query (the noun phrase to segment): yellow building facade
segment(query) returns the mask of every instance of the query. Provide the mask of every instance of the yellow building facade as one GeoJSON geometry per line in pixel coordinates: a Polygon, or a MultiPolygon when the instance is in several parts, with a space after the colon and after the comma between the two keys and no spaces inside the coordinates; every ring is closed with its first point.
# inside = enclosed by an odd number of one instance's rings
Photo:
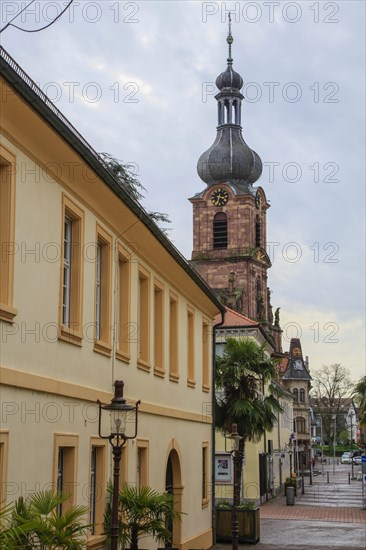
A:
{"type": "MultiPolygon", "coordinates": [[[[247,442],[245,446],[241,493],[241,499],[249,499],[260,505],[269,498],[281,492],[286,479],[290,474],[290,452],[289,442],[293,427],[293,395],[282,386],[278,384],[281,394],[280,402],[284,412],[277,414],[277,420],[271,432],[267,431],[258,442],[247,442]]],[[[264,345],[269,358],[275,351],[268,339],[265,331],[260,324],[234,311],[227,308],[224,325],[218,328],[216,332],[216,354],[221,355],[227,338],[251,338],[259,345],[264,345]]],[[[215,465],[215,491],[216,501],[233,498],[233,468],[230,455],[225,452],[225,440],[220,430],[216,430],[215,465]],[[226,473],[220,466],[224,463],[228,467],[226,473]]],[[[227,448],[230,449],[230,440],[227,440],[227,448]]],[[[277,384],[274,380],[273,384],[277,384]]]]}
{"type": "MultiPolygon", "coordinates": [[[[64,507],[74,504],[86,504],[95,527],[89,530],[87,548],[104,548],[103,517],[106,501],[106,484],[111,475],[111,451],[107,442],[99,438],[97,400],[110,403],[114,380],[124,380],[127,402],[141,401],[137,438],[128,442],[122,454],[121,480],[166,491],[169,476],[177,510],[184,512],[181,522],[174,522],[173,545],[183,550],[212,547],[211,459],[213,436],[211,411],[212,395],[212,320],[222,309],[220,303],[170,242],[106,169],[96,153],[4,50],[1,50],[1,137],[0,154],[1,176],[1,232],[2,268],[0,317],[2,343],[1,360],[1,420],[0,443],[1,498],[9,502],[39,490],[62,487],[70,496],[64,507]]],[[[146,540],[144,547],[156,547],[155,541],[146,540]]]]}

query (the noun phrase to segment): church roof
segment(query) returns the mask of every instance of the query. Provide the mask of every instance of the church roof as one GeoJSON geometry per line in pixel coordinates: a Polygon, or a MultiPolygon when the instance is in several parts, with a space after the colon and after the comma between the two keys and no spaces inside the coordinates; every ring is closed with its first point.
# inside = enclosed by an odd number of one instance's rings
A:
{"type": "Polygon", "coordinates": [[[229,33],[227,40],[229,47],[229,56],[227,60],[227,68],[216,78],[216,85],[220,91],[215,97],[218,103],[218,122],[216,138],[212,146],[201,155],[197,164],[197,171],[200,178],[209,186],[216,184],[230,181],[245,187],[244,192],[248,194],[248,188],[258,180],[262,173],[262,162],[258,154],[247,145],[242,134],[241,111],[241,103],[244,97],[240,91],[243,85],[243,80],[239,73],[235,72],[232,66],[231,46],[233,42],[231,31],[231,19],[229,14],[229,33]]]}
{"type": "Polygon", "coordinates": [[[292,338],[290,344],[289,357],[287,366],[284,374],[282,379],[307,380],[313,380],[309,373],[307,369],[306,364],[303,358],[300,339],[296,338],[292,338]]]}
{"type": "MultiPolygon", "coordinates": [[[[229,328],[236,327],[258,327],[259,323],[231,309],[226,307],[225,317],[224,324],[220,326],[220,328],[231,327],[229,328]]],[[[221,315],[217,315],[215,318],[215,323],[221,322],[221,315]]]]}

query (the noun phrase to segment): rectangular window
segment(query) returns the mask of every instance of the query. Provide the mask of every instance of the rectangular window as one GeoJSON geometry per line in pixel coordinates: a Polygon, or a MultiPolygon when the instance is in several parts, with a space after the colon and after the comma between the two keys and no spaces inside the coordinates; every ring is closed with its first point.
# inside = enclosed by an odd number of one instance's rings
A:
{"type": "Polygon", "coordinates": [[[209,367],[210,349],[209,327],[211,326],[205,320],[202,324],[202,387],[203,391],[209,391],[210,385],[210,380],[209,375],[210,371],[209,367]]]}
{"type": "Polygon", "coordinates": [[[92,446],[91,457],[90,477],[89,498],[89,522],[91,526],[90,530],[91,534],[95,534],[96,509],[97,480],[96,479],[97,455],[97,448],[92,446]]]}
{"type": "Polygon", "coordinates": [[[67,197],[63,196],[63,241],[61,283],[61,309],[60,321],[59,338],[80,346],[82,342],[83,272],[83,263],[82,259],[84,214],[82,210],[67,197]]]}
{"type": "MultiPolygon", "coordinates": [[[[64,452],[65,448],[59,447],[58,452],[57,476],[57,485],[56,490],[58,494],[59,494],[63,493],[64,489],[64,452]]],[[[60,515],[62,514],[62,503],[60,503],[57,510],[60,515]]]]}
{"type": "Polygon", "coordinates": [[[133,330],[132,325],[130,322],[130,297],[131,293],[130,288],[130,256],[120,243],[119,245],[118,276],[118,293],[117,316],[117,334],[118,342],[116,354],[118,358],[126,361],[130,361],[130,342],[137,339],[137,337],[133,330]]]}
{"type": "Polygon", "coordinates": [[[195,364],[194,328],[194,313],[193,309],[189,308],[187,310],[187,384],[192,387],[196,386],[195,385],[195,364]]]}
{"type": "Polygon", "coordinates": [[[170,292],[169,301],[169,377],[171,381],[177,382],[179,379],[178,352],[178,299],[176,295],[170,292]]]}
{"type": "Polygon", "coordinates": [[[149,369],[150,365],[149,366],[150,328],[149,324],[150,310],[150,276],[148,271],[139,265],[138,292],[138,365],[140,368],[149,369]]]}
{"type": "Polygon", "coordinates": [[[157,281],[155,281],[154,286],[154,370],[155,374],[160,375],[164,375],[163,349],[164,333],[164,316],[163,312],[164,302],[163,298],[164,298],[163,286],[157,281]]]}
{"type": "Polygon", "coordinates": [[[61,493],[68,498],[59,507],[59,513],[65,513],[69,508],[75,504],[75,494],[77,482],[76,476],[77,460],[78,436],[72,435],[55,434],[55,444],[54,448],[55,456],[54,465],[55,463],[54,480],[54,484],[57,492],[61,493]]]}
{"type": "Polygon", "coordinates": [[[128,440],[124,446],[123,446],[122,450],[120,466],[120,472],[119,485],[121,489],[123,485],[123,484],[128,482],[128,440]]]}
{"type": "Polygon", "coordinates": [[[97,247],[97,257],[96,280],[96,339],[99,340],[101,339],[101,289],[102,267],[102,242],[98,240],[97,247]]]}
{"type": "Polygon", "coordinates": [[[72,219],[66,216],[65,218],[64,231],[64,267],[63,290],[62,322],[65,327],[70,327],[70,309],[71,287],[71,265],[72,261],[71,257],[72,243],[72,219]]]}
{"type": "Polygon", "coordinates": [[[89,522],[91,526],[89,530],[90,535],[102,535],[104,530],[103,524],[104,520],[104,514],[106,495],[106,452],[107,448],[105,443],[100,441],[98,438],[92,438],[91,443],[90,466],[89,493],[89,522]]]}
{"type": "Polygon", "coordinates": [[[148,457],[149,445],[148,441],[142,440],[137,440],[137,461],[136,476],[137,486],[139,487],[143,486],[147,486],[149,482],[148,469],[148,457]]]}
{"type": "Polygon", "coordinates": [[[203,506],[208,504],[208,485],[209,481],[208,460],[208,442],[204,442],[202,445],[202,504],[203,506]]]}
{"type": "Polygon", "coordinates": [[[15,157],[6,149],[0,144],[0,235],[1,267],[0,290],[0,319],[6,321],[11,322],[17,313],[17,311],[13,306],[14,259],[15,251],[15,182],[16,166],[15,157]]]}
{"type": "Polygon", "coordinates": [[[98,225],[97,228],[96,254],[96,272],[95,317],[95,339],[94,350],[110,357],[111,351],[111,289],[112,283],[111,279],[112,275],[111,263],[112,257],[112,238],[107,232],[98,225]]]}
{"type": "Polygon", "coordinates": [[[0,431],[0,503],[4,503],[7,498],[7,475],[8,453],[8,447],[9,433],[4,431],[0,431]]]}

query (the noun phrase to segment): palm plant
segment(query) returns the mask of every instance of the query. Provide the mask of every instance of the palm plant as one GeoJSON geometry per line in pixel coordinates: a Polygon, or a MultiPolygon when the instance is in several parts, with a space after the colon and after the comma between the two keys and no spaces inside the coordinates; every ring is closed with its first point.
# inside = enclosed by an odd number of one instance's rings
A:
{"type": "Polygon", "coordinates": [[[0,509],[0,550],[14,550],[23,547],[21,546],[23,531],[18,527],[12,525],[12,516],[14,508],[14,504],[3,505],[3,502],[0,509]]]}
{"type": "MultiPolygon", "coordinates": [[[[174,506],[173,495],[166,493],[160,493],[147,486],[138,487],[126,484],[124,484],[119,494],[119,510],[120,514],[119,533],[119,540],[124,544],[129,544],[131,550],[138,550],[138,545],[139,539],[143,536],[153,536],[157,541],[161,541],[165,543],[171,542],[171,534],[167,527],[170,521],[181,518],[181,514],[174,510],[174,506]]],[[[105,516],[105,528],[107,533],[110,533],[111,519],[111,508],[109,503],[105,516]]],[[[108,491],[112,494],[112,488],[110,484],[108,491]]]]}
{"type": "Polygon", "coordinates": [[[88,508],[84,506],[73,506],[63,513],[60,513],[60,505],[69,497],[52,491],[41,491],[32,495],[29,499],[25,500],[21,497],[15,502],[8,528],[13,528],[15,540],[9,547],[19,550],[81,550],[86,547],[84,534],[88,526],[83,521],[88,508]]]}
{"type": "Polygon", "coordinates": [[[216,427],[220,428],[225,432],[231,432],[232,423],[237,423],[239,433],[242,437],[239,443],[239,450],[238,459],[234,462],[237,495],[240,491],[245,445],[247,441],[258,441],[266,431],[271,431],[277,419],[277,413],[284,411],[278,399],[282,393],[278,385],[272,384],[276,373],[274,360],[270,359],[266,354],[264,345],[258,345],[254,340],[247,338],[238,339],[228,338],[224,349],[223,356],[216,358],[216,400],[215,417],[216,427]]]}
{"type": "Polygon", "coordinates": [[[356,385],[353,392],[354,397],[359,406],[359,419],[360,425],[366,425],[366,375],[360,379],[360,380],[356,385]]]}

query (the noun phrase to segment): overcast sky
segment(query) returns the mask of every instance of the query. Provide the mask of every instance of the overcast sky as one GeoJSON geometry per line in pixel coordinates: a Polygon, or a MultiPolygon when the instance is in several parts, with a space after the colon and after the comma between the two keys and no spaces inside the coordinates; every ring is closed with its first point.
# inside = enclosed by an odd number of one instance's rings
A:
{"type": "MultiPolygon", "coordinates": [[[[172,220],[171,239],[188,259],[192,249],[192,207],[187,199],[205,187],[197,175],[196,164],[200,154],[213,143],[216,133],[216,104],[213,85],[218,74],[226,68],[227,12],[232,11],[234,69],[244,78],[243,135],[249,146],[258,152],[264,164],[260,185],[264,188],[271,207],[267,214],[269,253],[273,264],[268,274],[274,309],[280,306],[284,350],[288,349],[290,337],[300,337],[304,354],[309,356],[311,370],[324,364],[339,363],[349,368],[354,379],[365,375],[365,95],[365,5],[364,1],[330,2],[245,2],[155,1],[131,2],[78,0],[58,22],[42,32],[30,34],[8,27],[1,36],[2,45],[40,86],[98,152],[108,152],[134,166],[141,183],[149,190],[144,205],[149,209],[167,212],[172,220]]],[[[13,23],[27,29],[40,28],[51,21],[67,4],[67,0],[37,1],[13,23]]],[[[7,23],[25,1],[1,0],[1,26],[7,23]]]]}

